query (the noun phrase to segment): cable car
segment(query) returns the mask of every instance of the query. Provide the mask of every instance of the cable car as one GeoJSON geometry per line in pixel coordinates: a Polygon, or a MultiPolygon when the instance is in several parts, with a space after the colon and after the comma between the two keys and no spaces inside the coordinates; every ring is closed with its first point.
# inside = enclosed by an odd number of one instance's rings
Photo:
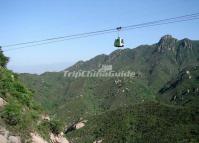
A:
{"type": "Polygon", "coordinates": [[[124,40],[122,38],[118,37],[119,38],[115,39],[114,46],[120,48],[120,47],[124,47],[124,40]]]}
{"type": "Polygon", "coordinates": [[[120,39],[119,33],[122,28],[123,27],[119,27],[115,29],[118,31],[118,37],[119,38],[115,39],[114,46],[120,48],[120,47],[124,47],[124,41],[121,37],[120,39]]]}

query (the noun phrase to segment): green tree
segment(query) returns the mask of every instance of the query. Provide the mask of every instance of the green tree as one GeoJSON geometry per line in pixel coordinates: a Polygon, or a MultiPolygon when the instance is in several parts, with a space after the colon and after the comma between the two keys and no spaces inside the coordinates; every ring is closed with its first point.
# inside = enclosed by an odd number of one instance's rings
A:
{"type": "Polygon", "coordinates": [[[3,53],[1,46],[0,49],[0,66],[5,67],[7,64],[9,60],[9,58],[4,56],[3,53]]]}

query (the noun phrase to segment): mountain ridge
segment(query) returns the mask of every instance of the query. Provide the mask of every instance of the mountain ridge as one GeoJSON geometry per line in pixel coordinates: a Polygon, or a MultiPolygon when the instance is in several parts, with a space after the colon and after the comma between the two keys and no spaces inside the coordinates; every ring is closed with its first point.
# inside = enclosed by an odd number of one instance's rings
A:
{"type": "MultiPolygon", "coordinates": [[[[76,68],[74,67],[79,67],[79,66],[84,64],[88,62],[96,61],[100,60],[108,63],[109,62],[110,62],[112,58],[116,57],[120,54],[122,53],[131,52],[132,50],[136,50],[138,48],[144,47],[148,47],[150,48],[154,46],[157,47],[154,49],[156,49],[160,52],[164,52],[165,49],[170,50],[174,50],[175,52],[180,50],[180,48],[192,48],[192,46],[191,42],[198,42],[198,40],[194,40],[194,41],[187,38],[181,39],[183,40],[179,40],[175,38],[174,38],[170,35],[164,35],[166,36],[162,36],[160,40],[157,43],[149,45],[145,44],[146,45],[141,45],[135,48],[131,49],[132,48],[120,49],[116,50],[107,55],[108,54],[104,54],[98,55],[94,57],[89,60],[85,61],[79,61],[70,67],[64,70],[72,70],[76,68]],[[183,45],[177,48],[179,49],[177,49],[172,46],[176,46],[177,42],[180,44],[182,44],[183,45]]],[[[155,50],[154,51],[155,53],[155,50]]]]}

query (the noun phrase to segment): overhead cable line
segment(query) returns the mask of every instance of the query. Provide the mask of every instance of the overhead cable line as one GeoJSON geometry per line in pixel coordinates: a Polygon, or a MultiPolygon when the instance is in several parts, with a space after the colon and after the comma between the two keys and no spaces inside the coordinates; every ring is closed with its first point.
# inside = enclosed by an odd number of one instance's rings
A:
{"type": "MultiPolygon", "coordinates": [[[[117,32],[117,29],[119,28],[113,28],[111,29],[101,30],[92,32],[88,32],[84,33],[70,35],[64,36],[62,36],[51,38],[46,39],[42,40],[33,41],[20,43],[15,44],[11,44],[3,46],[1,47],[16,47],[18,48],[7,49],[3,51],[9,51],[21,49],[31,47],[48,44],[58,42],[70,40],[75,39],[84,38],[93,36],[100,35],[117,32]],[[18,47],[19,46],[21,47],[18,47]]],[[[199,19],[199,13],[194,13],[196,14],[191,14],[177,17],[165,19],[155,21],[144,23],[133,25],[131,25],[123,27],[118,27],[122,30],[120,31],[125,31],[135,29],[148,27],[162,25],[174,23],[178,23],[180,22],[194,20],[199,19]]]]}

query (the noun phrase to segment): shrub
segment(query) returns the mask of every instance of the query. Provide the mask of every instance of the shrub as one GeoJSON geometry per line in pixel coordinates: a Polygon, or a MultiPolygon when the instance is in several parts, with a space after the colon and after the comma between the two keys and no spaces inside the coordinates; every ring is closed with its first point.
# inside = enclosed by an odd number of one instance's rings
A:
{"type": "Polygon", "coordinates": [[[57,135],[61,132],[62,128],[61,126],[62,126],[60,121],[58,120],[52,120],[49,122],[50,128],[50,129],[52,133],[57,135]]]}
{"type": "Polygon", "coordinates": [[[2,116],[2,117],[5,121],[7,124],[12,125],[17,125],[20,121],[20,113],[21,115],[20,110],[21,109],[20,106],[16,103],[11,103],[7,105],[6,105],[4,110],[1,116],[2,116]]]}

